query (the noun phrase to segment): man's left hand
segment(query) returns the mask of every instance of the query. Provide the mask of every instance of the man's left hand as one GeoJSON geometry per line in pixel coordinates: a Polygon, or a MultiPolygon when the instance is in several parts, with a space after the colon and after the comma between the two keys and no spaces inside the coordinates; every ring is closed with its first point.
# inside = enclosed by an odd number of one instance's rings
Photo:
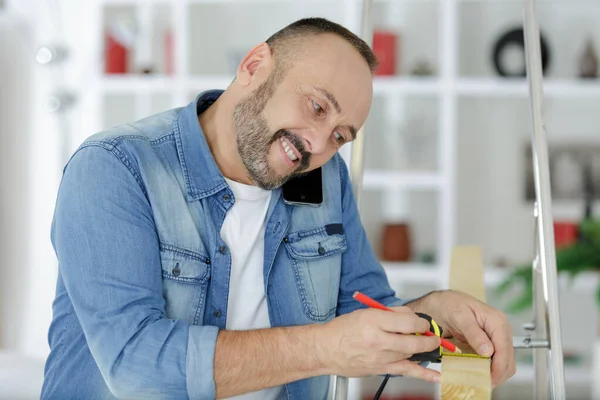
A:
{"type": "Polygon", "coordinates": [[[479,355],[492,357],[491,372],[492,388],[499,386],[515,374],[516,367],[513,344],[513,332],[505,314],[499,310],[493,308],[471,296],[457,291],[448,290],[435,292],[406,305],[416,311],[422,312],[431,316],[444,330],[444,336],[451,336],[470,345],[479,355]]]}

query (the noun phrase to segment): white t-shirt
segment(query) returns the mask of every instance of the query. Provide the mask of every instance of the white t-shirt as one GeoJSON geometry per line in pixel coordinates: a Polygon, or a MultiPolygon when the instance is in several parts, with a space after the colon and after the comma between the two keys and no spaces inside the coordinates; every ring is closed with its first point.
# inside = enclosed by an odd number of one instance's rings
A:
{"type": "MultiPolygon", "coordinates": [[[[239,183],[225,178],[236,198],[233,207],[229,209],[221,229],[221,236],[229,248],[232,261],[231,270],[226,329],[231,330],[246,330],[270,327],[267,302],[264,290],[264,280],[263,275],[265,220],[272,192],[257,187],[239,183]]],[[[231,398],[238,400],[273,400],[281,398],[284,388],[280,386],[238,396],[231,398]]]]}

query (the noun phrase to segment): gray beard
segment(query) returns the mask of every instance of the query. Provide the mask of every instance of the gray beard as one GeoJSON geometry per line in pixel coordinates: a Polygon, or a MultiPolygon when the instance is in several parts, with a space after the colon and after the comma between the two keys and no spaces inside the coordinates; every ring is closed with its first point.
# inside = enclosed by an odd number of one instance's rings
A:
{"type": "Polygon", "coordinates": [[[291,178],[304,174],[310,163],[310,153],[306,152],[302,141],[290,132],[283,129],[271,134],[266,120],[263,114],[263,110],[268,100],[273,94],[275,87],[275,79],[274,74],[252,93],[239,101],[235,106],[233,115],[236,132],[236,142],[239,154],[244,165],[248,171],[250,180],[263,189],[270,190],[280,187],[291,178]],[[301,154],[302,158],[300,164],[296,170],[287,176],[280,176],[269,166],[268,159],[269,151],[273,143],[284,136],[301,154]]]}

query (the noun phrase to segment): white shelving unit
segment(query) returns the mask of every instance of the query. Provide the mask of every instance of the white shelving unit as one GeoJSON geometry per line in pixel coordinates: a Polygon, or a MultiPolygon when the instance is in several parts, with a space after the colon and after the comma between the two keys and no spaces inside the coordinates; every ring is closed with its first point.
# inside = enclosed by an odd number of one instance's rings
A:
{"type": "MultiPolygon", "coordinates": [[[[86,22],[86,31],[82,33],[81,48],[74,49],[74,53],[89,54],[92,59],[81,74],[79,115],[83,116],[75,130],[82,135],[72,140],[74,147],[85,137],[106,127],[107,100],[129,95],[137,103],[132,106],[136,118],[154,112],[150,99],[154,95],[166,96],[172,107],[185,105],[192,99],[192,95],[204,90],[227,87],[233,76],[224,63],[210,63],[209,72],[198,72],[194,62],[198,52],[209,58],[223,49],[206,45],[215,39],[233,46],[233,39],[219,38],[238,22],[264,18],[252,25],[260,34],[249,30],[247,37],[239,35],[240,46],[246,47],[253,44],[254,37],[260,38],[294,19],[309,15],[323,16],[342,23],[354,32],[359,32],[362,0],[95,0],[89,2],[82,17],[86,22]],[[139,9],[145,7],[160,7],[168,11],[174,46],[173,74],[107,76],[102,73],[103,17],[105,9],[139,9]],[[196,36],[203,29],[211,30],[215,19],[227,14],[231,21],[216,21],[217,32],[196,36]],[[191,20],[197,17],[202,21],[191,20]]],[[[471,98],[527,99],[529,89],[525,80],[508,80],[486,76],[470,76],[463,73],[460,66],[460,50],[461,10],[486,4],[504,4],[517,8],[522,0],[374,0],[374,6],[379,24],[405,29],[407,58],[411,50],[428,56],[433,62],[436,72],[433,77],[417,77],[404,74],[391,77],[375,77],[373,94],[386,105],[382,114],[395,129],[402,125],[407,104],[413,99],[429,101],[436,114],[435,126],[436,138],[435,146],[436,166],[434,170],[399,170],[366,165],[364,175],[364,189],[367,193],[393,197],[397,193],[428,192],[436,197],[431,212],[437,216],[433,227],[436,259],[433,264],[382,262],[393,287],[405,284],[429,284],[440,289],[447,286],[451,247],[457,244],[457,173],[457,136],[459,132],[459,109],[461,100],[471,98]],[[405,10],[412,12],[420,8],[424,11],[414,13],[424,19],[429,23],[410,28],[415,22],[403,17],[405,10]],[[411,48],[410,41],[421,36],[431,39],[436,44],[420,49],[411,48]]],[[[584,82],[566,78],[549,78],[544,85],[546,97],[556,99],[600,99],[600,81],[584,82]]],[[[486,269],[486,282],[490,285],[500,282],[507,271],[491,267],[486,269]]],[[[361,379],[350,379],[350,400],[361,399],[361,379]]],[[[578,370],[567,371],[567,376],[577,377],[574,382],[587,383],[591,377],[578,370]]],[[[531,380],[531,370],[519,369],[515,381],[531,380]]],[[[366,128],[366,135],[385,135],[389,134],[366,128]]],[[[341,152],[348,162],[351,148],[347,145],[341,152]]],[[[365,203],[366,207],[376,208],[381,205],[365,203]]],[[[590,284],[584,279],[577,284],[590,284]]],[[[566,4],[565,0],[550,3],[566,4]]]]}

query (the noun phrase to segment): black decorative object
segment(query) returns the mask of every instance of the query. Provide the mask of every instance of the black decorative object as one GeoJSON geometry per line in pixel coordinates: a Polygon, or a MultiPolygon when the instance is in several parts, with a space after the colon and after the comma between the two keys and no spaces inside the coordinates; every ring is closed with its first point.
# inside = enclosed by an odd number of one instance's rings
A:
{"type": "MultiPolygon", "coordinates": [[[[507,31],[495,42],[492,54],[494,67],[499,75],[505,77],[526,77],[526,62],[525,49],[524,32],[522,27],[517,27],[507,31]],[[505,57],[507,51],[513,46],[517,48],[522,58],[522,66],[516,70],[512,70],[506,63],[505,57]]],[[[540,42],[543,73],[546,73],[550,60],[550,51],[544,35],[540,31],[540,42]]]]}

